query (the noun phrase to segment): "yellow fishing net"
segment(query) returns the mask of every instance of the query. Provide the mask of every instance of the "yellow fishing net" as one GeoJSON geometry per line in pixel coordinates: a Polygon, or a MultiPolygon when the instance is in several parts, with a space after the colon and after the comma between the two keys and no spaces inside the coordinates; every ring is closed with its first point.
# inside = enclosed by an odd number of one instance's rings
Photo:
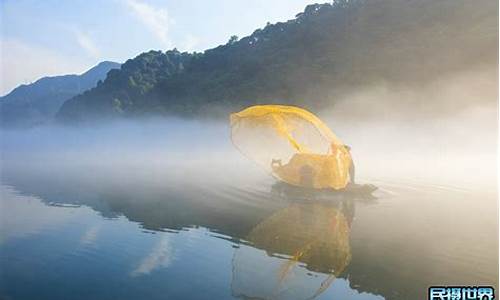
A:
{"type": "Polygon", "coordinates": [[[311,113],[298,107],[278,105],[260,105],[247,108],[230,116],[231,130],[231,136],[233,143],[240,151],[270,172],[279,179],[290,184],[303,187],[340,189],[345,187],[349,181],[349,167],[352,162],[350,153],[344,145],[326,125],[317,117],[311,113]]]}

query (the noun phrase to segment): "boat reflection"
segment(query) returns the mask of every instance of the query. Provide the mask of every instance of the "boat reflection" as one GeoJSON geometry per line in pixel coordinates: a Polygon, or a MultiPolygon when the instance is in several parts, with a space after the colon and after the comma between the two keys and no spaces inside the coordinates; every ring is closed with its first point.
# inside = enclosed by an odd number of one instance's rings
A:
{"type": "Polygon", "coordinates": [[[354,215],[354,199],[351,195],[347,197],[331,197],[327,200],[318,191],[299,189],[280,184],[273,185],[272,193],[280,200],[288,201],[289,205],[277,211],[254,227],[246,237],[246,241],[253,247],[264,251],[256,251],[246,246],[241,246],[235,253],[233,261],[233,274],[232,291],[235,296],[247,299],[314,299],[327,289],[351,262],[350,230],[354,215]]]}

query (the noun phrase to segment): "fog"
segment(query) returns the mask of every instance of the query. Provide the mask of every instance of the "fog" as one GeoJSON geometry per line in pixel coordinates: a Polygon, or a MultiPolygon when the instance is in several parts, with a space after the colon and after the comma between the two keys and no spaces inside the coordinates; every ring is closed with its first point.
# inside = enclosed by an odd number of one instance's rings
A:
{"type": "Polygon", "coordinates": [[[498,126],[498,73],[496,68],[488,67],[477,67],[465,72],[461,72],[445,75],[438,81],[405,86],[396,85],[386,82],[350,91],[340,98],[332,108],[320,113],[343,141],[352,146],[356,161],[356,166],[360,173],[372,179],[389,177],[393,179],[426,181],[470,187],[475,186],[483,188],[496,185],[496,165],[498,126]]]}
{"type": "MultiPolygon", "coordinates": [[[[359,180],[365,182],[381,180],[391,180],[401,182],[421,182],[450,185],[465,188],[481,188],[496,189],[496,167],[498,74],[494,68],[477,68],[470,71],[448,75],[437,82],[408,86],[395,86],[387,82],[348,91],[329,108],[316,113],[326,122],[342,141],[351,146],[359,180]]],[[[229,136],[229,120],[189,120],[170,118],[144,120],[116,121],[79,127],[54,125],[43,126],[25,130],[1,130],[2,178],[10,170],[18,168],[25,170],[35,167],[50,170],[63,166],[82,167],[89,166],[103,168],[112,173],[134,172],[138,170],[171,169],[172,176],[182,173],[185,181],[190,181],[190,176],[206,181],[214,178],[232,180],[236,177],[248,182],[251,176],[270,181],[275,180],[246,159],[232,146],[229,136]]]]}
{"type": "MultiPolygon", "coordinates": [[[[137,176],[141,172],[154,172],[163,169],[160,173],[167,172],[169,177],[180,176],[184,182],[195,181],[209,182],[215,179],[234,182],[235,178],[239,178],[241,183],[265,180],[271,181],[275,180],[237,151],[230,142],[228,122],[203,122],[168,119],[140,122],[121,122],[84,128],[62,127],[43,127],[30,130],[2,132],[2,178],[8,177],[8,172],[30,172],[30,168],[45,169],[48,175],[57,169],[70,167],[73,171],[93,169],[97,175],[107,174],[113,176],[129,172],[131,176],[137,176]]],[[[366,182],[381,180],[391,180],[401,182],[421,182],[452,185],[467,188],[495,188],[496,172],[496,111],[481,107],[475,108],[448,118],[428,119],[420,123],[413,121],[406,122],[381,120],[368,123],[359,121],[342,122],[334,117],[325,119],[340,139],[351,146],[359,181],[366,182]]]]}

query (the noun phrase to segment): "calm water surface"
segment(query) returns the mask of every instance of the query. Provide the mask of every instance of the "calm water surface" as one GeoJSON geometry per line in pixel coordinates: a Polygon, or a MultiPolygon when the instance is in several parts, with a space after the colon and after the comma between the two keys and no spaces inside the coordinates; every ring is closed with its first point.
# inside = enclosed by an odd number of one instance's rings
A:
{"type": "Polygon", "coordinates": [[[295,190],[280,184],[245,161],[229,164],[214,159],[196,163],[195,159],[176,164],[160,162],[139,163],[126,160],[122,163],[110,162],[90,163],[68,159],[56,163],[39,160],[3,161],[1,184],[0,299],[340,299],[425,299],[429,285],[498,285],[498,246],[496,189],[467,187],[400,178],[359,179],[378,185],[379,189],[372,197],[343,196],[295,190]]]}

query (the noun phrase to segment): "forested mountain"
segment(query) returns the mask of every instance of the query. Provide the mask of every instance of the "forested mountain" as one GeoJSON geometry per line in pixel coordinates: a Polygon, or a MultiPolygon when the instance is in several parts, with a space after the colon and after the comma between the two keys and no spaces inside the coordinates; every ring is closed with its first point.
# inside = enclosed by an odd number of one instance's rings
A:
{"type": "Polygon", "coordinates": [[[38,124],[44,123],[52,119],[64,102],[74,96],[96,86],[97,82],[106,78],[106,73],[112,69],[120,68],[120,64],[113,62],[106,61],[100,63],[86,72],[80,75],[67,75],[41,78],[32,84],[22,85],[16,88],[8,94],[0,98],[0,124],[4,127],[29,127],[38,124]]]}
{"type": "Polygon", "coordinates": [[[390,82],[397,85],[417,85],[438,79],[446,74],[482,65],[498,66],[498,0],[339,0],[329,4],[309,5],[292,20],[268,25],[241,39],[232,36],[227,44],[199,53],[181,53],[175,50],[165,52],[150,51],[127,61],[120,70],[111,71],[105,81],[95,88],[73,98],[65,103],[58,114],[58,119],[65,121],[81,121],[120,116],[129,117],[156,114],[170,114],[186,116],[216,115],[257,103],[280,103],[304,105],[310,108],[319,108],[332,105],[343,91],[378,82],[390,82]]]}

